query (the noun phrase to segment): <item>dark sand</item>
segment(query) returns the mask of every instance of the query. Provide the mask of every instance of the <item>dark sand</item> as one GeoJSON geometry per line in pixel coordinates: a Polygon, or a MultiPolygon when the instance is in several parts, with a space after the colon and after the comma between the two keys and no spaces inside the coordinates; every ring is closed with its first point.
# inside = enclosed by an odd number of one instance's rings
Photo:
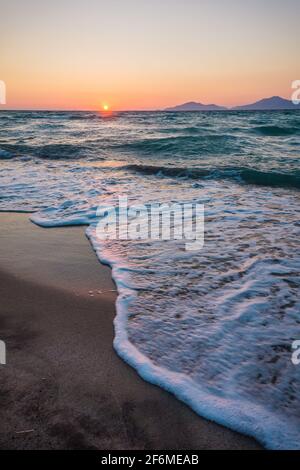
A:
{"type": "Polygon", "coordinates": [[[171,395],[145,382],[117,356],[112,347],[115,292],[111,292],[115,287],[111,280],[109,269],[99,263],[84,235],[84,228],[41,229],[29,222],[26,214],[1,214],[0,215],[0,284],[1,288],[0,337],[7,344],[7,365],[0,365],[0,449],[243,449],[254,449],[260,447],[255,441],[201,418],[171,395]]]}

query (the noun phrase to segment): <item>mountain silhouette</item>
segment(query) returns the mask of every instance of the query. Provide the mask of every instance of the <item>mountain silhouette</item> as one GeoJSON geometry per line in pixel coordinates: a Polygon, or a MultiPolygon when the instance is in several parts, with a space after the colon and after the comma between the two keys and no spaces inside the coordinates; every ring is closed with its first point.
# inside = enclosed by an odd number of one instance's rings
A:
{"type": "Polygon", "coordinates": [[[207,105],[193,101],[184,103],[173,107],[169,107],[164,110],[166,111],[214,111],[231,110],[235,111],[244,110],[288,110],[292,109],[295,110],[300,109],[300,105],[295,105],[292,101],[282,98],[278,96],[274,96],[269,98],[265,98],[253,103],[237,106],[232,108],[228,108],[214,104],[209,104],[207,105]]]}
{"type": "Polygon", "coordinates": [[[211,111],[226,110],[227,108],[213,104],[204,105],[206,104],[204,104],[191,101],[192,102],[188,102],[172,107],[166,108],[165,111],[211,111]]]}
{"type": "Polygon", "coordinates": [[[251,104],[233,107],[232,110],[283,110],[296,109],[300,109],[300,107],[292,103],[293,102],[278,96],[274,96],[272,97],[263,99],[251,104]]]}

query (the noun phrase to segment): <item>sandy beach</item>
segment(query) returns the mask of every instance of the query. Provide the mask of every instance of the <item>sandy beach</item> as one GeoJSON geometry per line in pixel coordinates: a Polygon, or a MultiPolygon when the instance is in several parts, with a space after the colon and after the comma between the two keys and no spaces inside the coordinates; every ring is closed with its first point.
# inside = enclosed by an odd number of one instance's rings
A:
{"type": "Polygon", "coordinates": [[[0,339],[7,343],[7,364],[0,366],[0,449],[256,449],[261,448],[255,441],[201,418],[171,395],[145,382],[117,356],[112,347],[116,292],[110,276],[110,269],[99,263],[85,235],[83,227],[43,229],[30,222],[28,214],[1,213],[0,218],[0,280],[1,292],[0,339]]]}

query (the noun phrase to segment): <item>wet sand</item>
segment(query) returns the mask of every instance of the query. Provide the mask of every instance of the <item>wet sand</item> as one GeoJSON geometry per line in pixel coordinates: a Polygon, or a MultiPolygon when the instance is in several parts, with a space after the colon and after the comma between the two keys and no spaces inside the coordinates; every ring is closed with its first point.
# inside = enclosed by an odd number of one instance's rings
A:
{"type": "Polygon", "coordinates": [[[112,347],[116,292],[110,274],[110,269],[99,263],[84,233],[84,227],[45,229],[36,226],[28,220],[28,214],[12,214],[0,213],[0,339],[6,341],[7,353],[7,365],[0,365],[0,449],[211,449],[256,449],[261,447],[253,440],[201,418],[167,392],[143,381],[133,369],[119,359],[112,347]]]}

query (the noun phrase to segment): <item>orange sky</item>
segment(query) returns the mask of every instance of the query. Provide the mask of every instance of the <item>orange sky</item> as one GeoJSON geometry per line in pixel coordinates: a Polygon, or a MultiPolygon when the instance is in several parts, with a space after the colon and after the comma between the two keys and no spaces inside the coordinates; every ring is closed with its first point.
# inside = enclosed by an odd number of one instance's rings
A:
{"type": "Polygon", "coordinates": [[[252,0],[251,4],[237,0],[132,0],[66,0],[42,2],[35,0],[20,1],[12,0],[1,7],[0,56],[0,79],[5,81],[7,89],[7,105],[0,108],[17,109],[100,109],[106,102],[113,109],[156,109],[192,100],[229,106],[250,102],[268,96],[279,95],[290,99],[292,81],[300,78],[299,50],[300,38],[299,20],[300,4],[299,0],[288,0],[284,2],[276,0],[252,0]]]}

